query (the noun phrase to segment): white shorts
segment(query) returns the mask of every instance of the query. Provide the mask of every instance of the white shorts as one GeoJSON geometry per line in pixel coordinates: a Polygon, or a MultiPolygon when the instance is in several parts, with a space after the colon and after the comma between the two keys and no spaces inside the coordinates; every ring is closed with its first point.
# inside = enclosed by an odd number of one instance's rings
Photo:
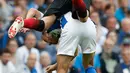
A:
{"type": "Polygon", "coordinates": [[[96,48],[96,27],[94,23],[92,22],[90,18],[88,18],[88,20],[84,23],[83,23],[78,20],[72,18],[72,13],[70,12],[66,13],[61,19],[61,23],[62,31],[61,36],[59,40],[59,45],[57,55],[61,54],[64,55],[74,56],[74,54],[78,45],[80,45],[82,50],[82,53],[89,54],[95,52],[96,48]]]}

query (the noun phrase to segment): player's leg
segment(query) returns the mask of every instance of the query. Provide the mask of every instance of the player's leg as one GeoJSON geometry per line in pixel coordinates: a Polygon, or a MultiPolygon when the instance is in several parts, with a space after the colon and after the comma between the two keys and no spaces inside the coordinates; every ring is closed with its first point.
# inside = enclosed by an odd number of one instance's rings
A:
{"type": "Polygon", "coordinates": [[[25,19],[24,22],[24,27],[27,28],[33,29],[38,31],[42,31],[47,29],[55,22],[56,18],[56,16],[55,15],[52,15],[44,17],[40,20],[33,18],[25,19]]]}
{"type": "Polygon", "coordinates": [[[90,38],[87,40],[84,39],[84,40],[81,46],[82,46],[81,49],[82,47],[83,55],[83,64],[85,71],[85,73],[96,73],[96,71],[94,67],[93,68],[93,63],[95,52],[95,48],[96,44],[93,43],[96,42],[90,39],[92,38],[90,38]],[[85,46],[86,45],[88,46],[85,46]],[[90,48],[90,46],[91,46],[91,47],[90,48]]]}
{"type": "Polygon", "coordinates": [[[77,48],[74,54],[74,56],[64,55],[57,55],[57,73],[68,73],[68,71],[70,64],[72,64],[74,60],[74,59],[77,55],[78,51],[78,48],[77,48]]]}
{"type": "Polygon", "coordinates": [[[89,53],[91,54],[83,54],[83,64],[85,71],[85,73],[96,73],[96,71],[94,67],[93,68],[93,63],[94,53],[89,53]]]}
{"type": "Polygon", "coordinates": [[[64,38],[62,38],[63,42],[59,42],[62,43],[62,45],[59,44],[58,52],[57,52],[57,73],[67,73],[68,72],[69,67],[72,61],[77,54],[77,52],[75,52],[76,51],[76,48],[77,46],[76,46],[76,43],[77,41],[75,41],[75,38],[73,42],[71,39],[68,38],[68,39],[63,40],[64,38]],[[65,40],[67,40],[65,41],[65,40]],[[76,46],[76,47],[75,47],[76,46]]]}
{"type": "Polygon", "coordinates": [[[81,34],[85,36],[80,37],[81,41],[80,45],[81,45],[83,56],[83,64],[85,71],[85,73],[96,73],[96,71],[93,66],[93,62],[94,54],[96,50],[96,28],[94,24],[91,20],[89,17],[88,19],[81,31],[84,32],[81,34]]]}
{"type": "Polygon", "coordinates": [[[57,55],[57,73],[67,73],[71,62],[73,60],[73,56],[61,55],[57,55]]]}
{"type": "Polygon", "coordinates": [[[32,8],[28,10],[26,17],[26,19],[31,18],[33,18],[35,15],[36,19],[41,19],[42,18],[44,14],[37,10],[38,9],[32,8]]]}
{"type": "MultiPolygon", "coordinates": [[[[85,22],[86,22],[89,15],[89,11],[88,11],[86,6],[87,6],[84,1],[85,0],[72,0],[72,3],[75,9],[76,10],[79,17],[80,21],[85,22]]],[[[88,0],[87,4],[88,3],[91,1],[88,0]]]]}
{"type": "Polygon", "coordinates": [[[21,17],[17,17],[15,21],[11,26],[9,29],[8,33],[10,38],[13,38],[18,32],[21,28],[25,27],[26,28],[33,29],[39,31],[47,30],[54,22],[56,18],[56,16],[54,15],[49,15],[51,16],[47,16],[43,18],[41,19],[43,20],[34,19],[36,18],[31,18],[23,20],[23,18],[21,17]]]}
{"type": "Polygon", "coordinates": [[[56,18],[57,17],[58,17],[62,16],[62,12],[64,15],[64,12],[68,12],[69,10],[67,9],[72,7],[71,6],[70,0],[54,0],[53,2],[47,11],[47,13],[46,11],[42,20],[38,20],[33,18],[25,19],[26,20],[22,21],[21,22],[22,18],[19,18],[15,20],[18,22],[14,23],[15,24],[11,26],[11,29],[9,29],[9,36],[10,38],[15,36],[22,27],[33,29],[39,31],[43,31],[43,32],[49,28],[50,28],[51,25],[55,22],[56,18]],[[66,7],[67,6],[69,7],[66,7]]]}
{"type": "MultiPolygon", "coordinates": [[[[46,71],[49,73],[50,73],[55,70],[57,69],[57,63],[54,64],[49,66],[46,68],[46,71]]],[[[75,53],[74,56],[73,58],[72,56],[72,60],[71,60],[71,56],[70,55],[69,59],[70,57],[71,63],[68,65],[73,64],[74,60],[74,59],[78,54],[78,48],[77,48],[75,53]]],[[[68,61],[68,58],[67,59],[68,61]]],[[[67,66],[67,68],[68,68],[68,67],[67,66]]]]}
{"type": "Polygon", "coordinates": [[[68,69],[72,60],[74,57],[74,55],[76,55],[75,51],[76,52],[77,45],[78,47],[79,37],[71,34],[76,33],[75,31],[69,32],[72,31],[68,29],[72,27],[68,24],[70,24],[69,20],[64,27],[63,27],[61,35],[59,42],[59,46],[57,50],[57,73],[67,73],[68,71],[68,69]],[[68,27],[69,26],[71,27],[68,27]]]}

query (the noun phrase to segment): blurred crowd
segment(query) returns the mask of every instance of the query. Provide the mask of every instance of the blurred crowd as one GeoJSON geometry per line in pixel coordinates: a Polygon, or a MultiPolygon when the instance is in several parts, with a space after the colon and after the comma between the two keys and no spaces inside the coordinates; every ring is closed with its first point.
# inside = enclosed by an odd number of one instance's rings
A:
{"type": "MultiPolygon", "coordinates": [[[[44,12],[47,8],[53,1],[54,0],[0,0],[0,73],[46,73],[45,68],[49,65],[56,63],[56,49],[57,45],[51,45],[42,40],[41,39],[42,33],[37,31],[32,30],[25,34],[19,32],[15,38],[11,39],[9,39],[7,33],[8,29],[17,16],[21,16],[24,18],[26,18],[27,11],[31,8],[34,8],[44,13],[44,12]]],[[[92,19],[96,26],[97,30],[97,41],[96,39],[97,44],[96,51],[94,59],[94,66],[97,71],[97,73],[130,73],[130,21],[130,0],[92,0],[92,3],[90,9],[90,18],[92,19]]],[[[69,73],[84,73],[83,70],[84,70],[81,61],[82,63],[82,55],[79,51],[79,53],[70,67],[69,73]]],[[[57,73],[54,70],[53,73],[57,73]]]]}

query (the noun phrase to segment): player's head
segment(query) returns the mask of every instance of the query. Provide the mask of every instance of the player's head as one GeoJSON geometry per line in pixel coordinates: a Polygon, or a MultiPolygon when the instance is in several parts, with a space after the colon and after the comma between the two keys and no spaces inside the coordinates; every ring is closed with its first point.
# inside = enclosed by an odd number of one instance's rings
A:
{"type": "Polygon", "coordinates": [[[60,37],[61,31],[61,29],[56,29],[54,30],[50,31],[52,32],[48,32],[50,33],[44,32],[44,35],[42,37],[43,40],[51,44],[57,44],[60,37]]]}

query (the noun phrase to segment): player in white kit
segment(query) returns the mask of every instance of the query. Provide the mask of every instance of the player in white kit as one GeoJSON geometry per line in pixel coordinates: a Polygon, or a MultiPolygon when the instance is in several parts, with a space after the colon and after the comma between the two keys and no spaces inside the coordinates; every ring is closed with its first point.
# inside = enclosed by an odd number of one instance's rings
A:
{"type": "MultiPolygon", "coordinates": [[[[71,12],[69,8],[72,5],[70,0],[65,0],[65,2],[64,2],[60,0],[55,0],[53,4],[60,2],[62,2],[66,5],[62,6],[61,4],[61,10],[60,9],[58,10],[53,9],[56,8],[54,7],[53,7],[48,10],[48,14],[45,14],[45,17],[43,17],[43,20],[30,19],[26,19],[24,20],[21,18],[20,17],[16,19],[16,21],[11,27],[15,33],[12,33],[9,29],[9,34],[11,37],[15,37],[14,36],[18,30],[24,26],[25,27],[37,30],[42,31],[40,30],[46,29],[50,26],[48,25],[47,27],[47,24],[53,25],[50,23],[53,23],[56,18],[55,16],[61,16],[63,13],[64,15],[63,17],[62,15],[61,21],[62,31],[61,36],[59,40],[59,46],[57,54],[57,72],[60,73],[67,73],[69,66],[70,63],[74,57],[73,57],[76,50],[76,48],[79,44],[81,46],[83,54],[83,64],[85,69],[85,73],[91,73],[89,72],[96,73],[93,68],[93,57],[95,52],[96,42],[96,28],[94,24],[88,16],[89,15],[87,15],[83,13],[83,17],[81,13],[77,13],[77,16],[79,16],[79,20],[74,18],[72,14],[75,14],[71,12]],[[66,11],[64,11],[64,7],[68,7],[66,9],[66,11]],[[36,25],[39,24],[38,28],[36,25]],[[43,27],[43,29],[39,28],[42,27],[43,27]],[[52,12],[51,12],[52,10],[54,11],[52,12]],[[59,11],[60,10],[61,11],[60,13],[59,11]],[[68,5],[71,4],[70,6],[68,5]],[[49,19],[51,20],[46,20],[49,19]],[[50,13],[49,12],[50,10],[50,13]],[[83,22],[80,22],[81,21],[83,22]],[[35,27],[34,25],[35,24],[35,27]]],[[[78,0],[81,1],[81,5],[83,1],[82,0],[78,0]]],[[[89,2],[91,0],[85,0],[89,2]]],[[[87,11],[86,8],[85,10],[87,11]]]]}

